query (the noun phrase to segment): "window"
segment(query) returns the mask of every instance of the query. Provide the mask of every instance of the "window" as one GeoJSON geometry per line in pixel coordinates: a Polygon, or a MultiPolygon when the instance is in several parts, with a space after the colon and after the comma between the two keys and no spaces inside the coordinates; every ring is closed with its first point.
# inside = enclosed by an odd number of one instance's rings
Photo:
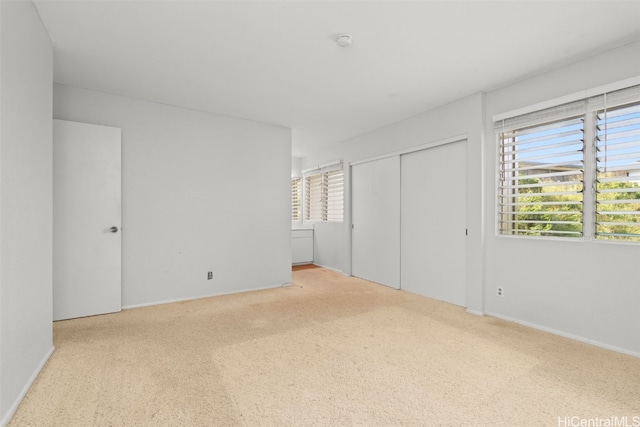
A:
{"type": "Polygon", "coordinates": [[[343,189],[344,183],[342,169],[334,169],[327,171],[313,174],[305,177],[305,220],[310,221],[322,221],[339,222],[343,221],[343,189]]]}
{"type": "Polygon", "coordinates": [[[640,85],[623,90],[496,122],[495,126],[499,144],[498,223],[499,233],[503,235],[566,237],[640,241],[640,85]]]}
{"type": "Polygon", "coordinates": [[[501,133],[500,186],[500,230],[502,234],[523,235],[582,237],[584,173],[583,168],[584,134],[584,121],[581,116],[524,128],[501,133]]]}
{"type": "Polygon", "coordinates": [[[596,237],[602,239],[612,239],[640,241],[640,103],[610,109],[597,111],[596,130],[596,237]]]}
{"type": "Polygon", "coordinates": [[[343,220],[343,170],[336,170],[325,173],[325,178],[326,182],[325,189],[326,211],[326,220],[340,222],[343,220]]]}
{"type": "Polygon", "coordinates": [[[293,178],[291,181],[291,191],[292,213],[292,221],[301,221],[301,209],[302,193],[301,178],[293,178]]]}
{"type": "Polygon", "coordinates": [[[323,174],[317,174],[315,175],[307,176],[305,179],[305,220],[312,221],[323,221],[323,174]]]}

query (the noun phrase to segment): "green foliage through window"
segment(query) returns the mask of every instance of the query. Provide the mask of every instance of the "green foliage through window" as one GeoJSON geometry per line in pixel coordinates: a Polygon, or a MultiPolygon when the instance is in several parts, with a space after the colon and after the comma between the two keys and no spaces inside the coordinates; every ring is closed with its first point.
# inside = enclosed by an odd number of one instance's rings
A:
{"type": "Polygon", "coordinates": [[[583,181],[584,117],[574,117],[501,133],[500,184],[500,230],[502,234],[538,236],[581,237],[583,233],[583,181]]]}
{"type": "MultiPolygon", "coordinates": [[[[561,187],[550,181],[547,185],[520,189],[521,196],[519,200],[527,204],[516,207],[513,215],[521,222],[516,223],[515,235],[519,231],[526,231],[528,235],[537,235],[542,236],[564,234],[568,236],[579,237],[582,232],[582,205],[581,186],[575,185],[561,187]],[[557,193],[565,190],[572,191],[576,194],[540,195],[544,193],[557,193]]],[[[519,181],[524,185],[531,184],[541,184],[539,179],[524,179],[519,181]]]]}

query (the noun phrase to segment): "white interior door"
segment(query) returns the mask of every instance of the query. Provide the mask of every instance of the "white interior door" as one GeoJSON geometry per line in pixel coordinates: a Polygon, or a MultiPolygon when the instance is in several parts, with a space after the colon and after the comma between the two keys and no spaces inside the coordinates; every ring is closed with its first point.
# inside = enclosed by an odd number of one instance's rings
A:
{"type": "Polygon", "coordinates": [[[462,306],[466,305],[466,140],[403,155],[401,160],[402,178],[401,221],[402,225],[401,240],[401,265],[402,289],[462,306]]]}
{"type": "Polygon", "coordinates": [[[121,311],[121,129],[59,120],[54,120],[53,129],[53,319],[58,320],[121,311]]]}
{"type": "Polygon", "coordinates": [[[351,166],[352,202],[352,275],[398,289],[400,285],[400,157],[395,156],[351,166]]]}

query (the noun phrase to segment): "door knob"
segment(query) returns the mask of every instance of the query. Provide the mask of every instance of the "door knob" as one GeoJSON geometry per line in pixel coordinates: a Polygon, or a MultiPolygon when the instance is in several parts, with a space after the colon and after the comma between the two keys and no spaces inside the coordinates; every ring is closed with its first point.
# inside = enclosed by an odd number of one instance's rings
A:
{"type": "Polygon", "coordinates": [[[118,232],[118,227],[114,226],[113,225],[110,229],[110,232],[114,233],[118,232]]]}

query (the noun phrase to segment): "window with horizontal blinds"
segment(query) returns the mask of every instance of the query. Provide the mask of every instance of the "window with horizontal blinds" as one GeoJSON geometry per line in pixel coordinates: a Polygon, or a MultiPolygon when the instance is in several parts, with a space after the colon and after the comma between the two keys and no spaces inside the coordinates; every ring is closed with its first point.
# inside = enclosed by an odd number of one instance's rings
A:
{"type": "Polygon", "coordinates": [[[596,238],[621,240],[640,241],[640,101],[629,104],[597,111],[595,123],[596,177],[596,238]]]}
{"type": "Polygon", "coordinates": [[[584,116],[577,116],[558,120],[544,122],[538,121],[533,125],[503,131],[499,135],[500,146],[499,173],[499,234],[512,235],[581,237],[583,233],[584,147],[584,116]]]}
{"type": "Polygon", "coordinates": [[[310,221],[323,221],[323,180],[324,182],[323,174],[310,175],[305,177],[305,220],[310,221]]]}
{"type": "Polygon", "coordinates": [[[305,221],[326,221],[339,222],[343,221],[344,191],[344,178],[340,163],[336,163],[324,168],[311,171],[305,177],[305,221]]]}
{"type": "Polygon", "coordinates": [[[291,181],[291,191],[292,213],[292,221],[300,221],[301,217],[302,191],[301,178],[293,178],[291,181]]]}
{"type": "Polygon", "coordinates": [[[343,170],[335,170],[323,174],[325,177],[325,197],[326,221],[330,221],[339,222],[343,221],[343,189],[344,187],[343,170]]]}
{"type": "Polygon", "coordinates": [[[500,235],[579,237],[593,239],[640,242],[640,84],[548,109],[493,122],[499,145],[498,214],[498,226],[500,235]]]}

